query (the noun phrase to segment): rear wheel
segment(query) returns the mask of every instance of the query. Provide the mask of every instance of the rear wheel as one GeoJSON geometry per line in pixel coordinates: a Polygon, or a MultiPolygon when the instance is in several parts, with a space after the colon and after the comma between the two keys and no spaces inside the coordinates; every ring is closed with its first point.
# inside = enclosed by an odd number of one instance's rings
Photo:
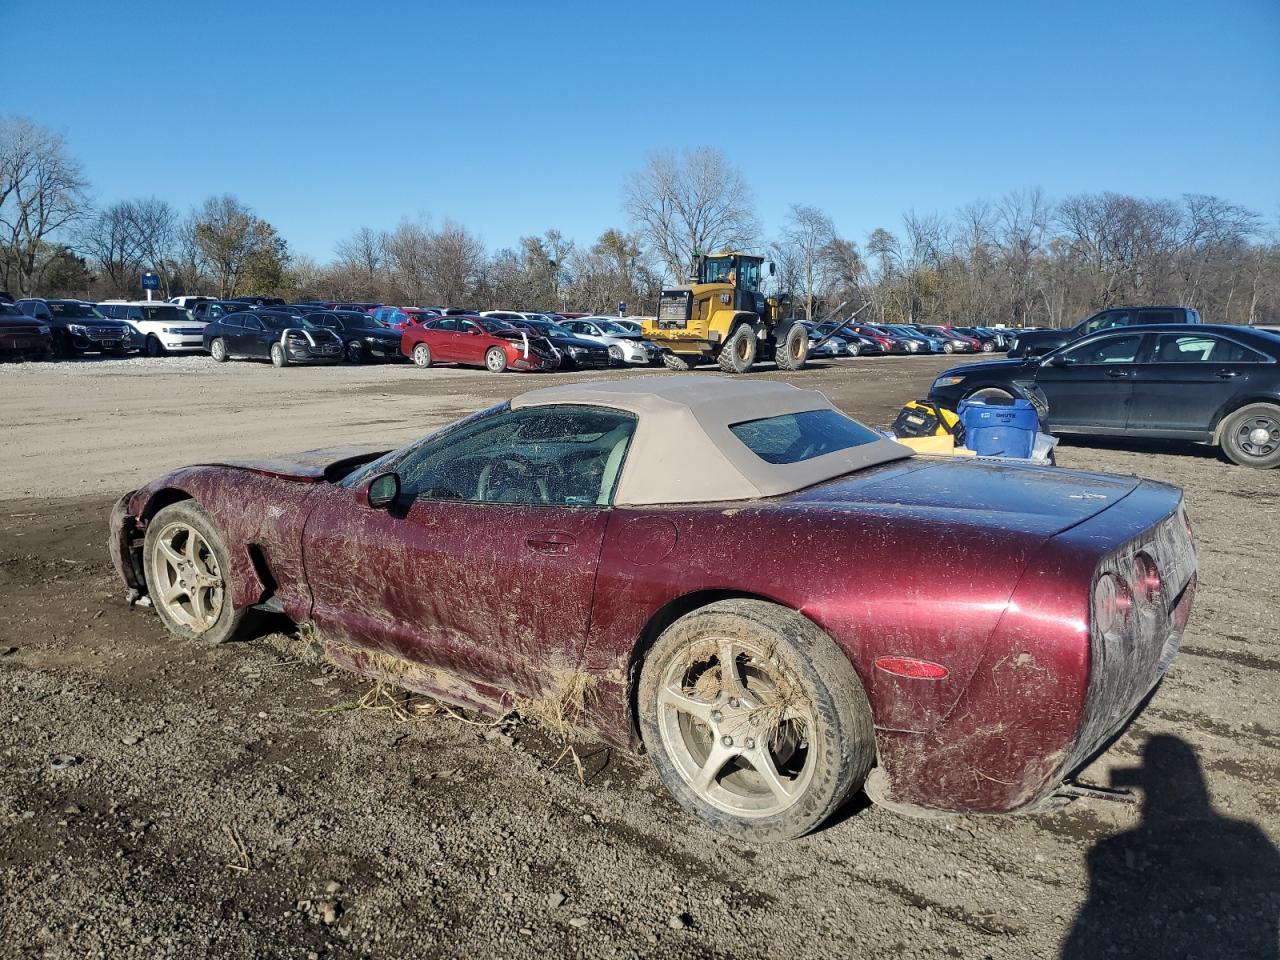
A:
{"type": "Polygon", "coordinates": [[[1227,417],[1220,436],[1221,447],[1226,456],[1238,465],[1261,469],[1280,468],[1280,406],[1266,403],[1248,404],[1227,417]]]}
{"type": "Polygon", "coordinates": [[[432,363],[432,356],[430,348],[426,343],[419,343],[415,345],[412,354],[413,362],[419,367],[425,369],[430,367],[432,363]]]}
{"type": "Polygon", "coordinates": [[[792,370],[801,370],[805,365],[809,357],[811,343],[807,329],[799,324],[794,324],[787,333],[783,343],[777,347],[775,360],[779,369],[792,370]]]}
{"type": "Polygon", "coordinates": [[[485,366],[491,373],[501,373],[505,371],[508,363],[506,351],[502,348],[497,346],[493,346],[486,351],[485,358],[485,366]]]}
{"type": "Polygon", "coordinates": [[[750,324],[741,323],[732,333],[722,346],[717,359],[720,368],[727,373],[744,373],[750,370],[755,361],[757,349],[757,341],[754,329],[750,324]]]}
{"type": "Polygon", "coordinates": [[[214,338],[210,345],[210,353],[213,360],[220,363],[225,362],[229,359],[229,355],[224,338],[214,338]]]}
{"type": "Polygon", "coordinates": [[[273,365],[277,367],[283,367],[288,365],[288,360],[283,347],[278,341],[271,345],[270,352],[270,358],[273,365]]]}
{"type": "Polygon", "coordinates": [[[149,335],[145,343],[146,351],[149,357],[157,358],[165,355],[166,351],[163,345],[155,335],[149,335]]]}
{"type": "Polygon", "coordinates": [[[874,762],[875,748],[871,713],[864,690],[847,657],[817,627],[796,612],[758,600],[728,600],[693,611],[663,632],[644,661],[637,695],[642,737],[659,775],[675,799],[689,812],[720,832],[759,841],[777,841],[799,836],[819,826],[863,783],[874,762]]]}
{"type": "Polygon", "coordinates": [[[232,606],[233,589],[230,558],[219,532],[208,514],[192,501],[182,501],[163,508],[149,522],[144,543],[144,568],[148,590],[154,608],[169,632],[177,636],[216,644],[232,639],[246,623],[248,609],[236,610],[232,606]]]}

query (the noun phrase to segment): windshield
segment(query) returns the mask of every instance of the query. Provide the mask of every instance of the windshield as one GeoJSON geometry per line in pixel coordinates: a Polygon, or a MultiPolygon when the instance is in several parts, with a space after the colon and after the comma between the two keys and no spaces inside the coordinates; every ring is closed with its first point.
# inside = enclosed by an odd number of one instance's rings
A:
{"type": "Polygon", "coordinates": [[[477,317],[472,321],[482,328],[486,331],[491,333],[502,332],[508,332],[515,329],[511,324],[505,321],[490,317],[477,317]]]}
{"type": "Polygon", "coordinates": [[[88,304],[82,303],[69,303],[49,302],[48,304],[51,314],[56,317],[65,318],[84,318],[105,319],[104,315],[88,304]]]}
{"type": "Polygon", "coordinates": [[[729,275],[732,271],[732,258],[724,257],[720,258],[709,258],[704,261],[705,283],[718,283],[729,282],[729,275]]]}
{"type": "Polygon", "coordinates": [[[635,332],[609,320],[598,319],[594,321],[604,334],[619,336],[630,336],[635,332]]]}
{"type": "Polygon", "coordinates": [[[13,306],[5,303],[0,303],[0,316],[9,316],[26,317],[20,310],[13,306]]]}
{"type": "Polygon", "coordinates": [[[173,305],[167,305],[147,306],[143,305],[138,307],[145,321],[180,322],[189,319],[187,312],[173,305]]]}

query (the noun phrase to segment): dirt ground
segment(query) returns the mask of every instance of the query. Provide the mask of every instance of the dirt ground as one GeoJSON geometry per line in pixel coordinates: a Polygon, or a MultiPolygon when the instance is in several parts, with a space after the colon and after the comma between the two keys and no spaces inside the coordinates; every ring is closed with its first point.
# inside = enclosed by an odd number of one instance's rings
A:
{"type": "MultiPolygon", "coordinates": [[[[1137,787],[1140,806],[1083,800],[1050,816],[906,820],[860,801],[818,834],[783,846],[753,847],[705,832],[670,801],[644,761],[584,741],[585,785],[551,739],[525,723],[493,728],[442,714],[400,723],[389,711],[349,709],[371,686],[307,658],[301,640],[282,634],[214,649],[172,641],[151,611],[127,609],[104,550],[106,514],[113,497],[172,467],[217,456],[281,453],[347,441],[400,441],[551,378],[395,367],[289,369],[177,359],[0,366],[0,957],[107,957],[771,957],[1276,957],[1280,891],[1280,662],[1275,545],[1280,538],[1280,476],[1236,468],[1199,449],[1063,446],[1062,466],[1149,476],[1184,487],[1201,553],[1201,589],[1184,648],[1144,716],[1082,778],[1137,787]]],[[[830,363],[786,378],[824,391],[855,417],[882,425],[905,399],[924,395],[944,360],[890,357],[830,363]]]]}

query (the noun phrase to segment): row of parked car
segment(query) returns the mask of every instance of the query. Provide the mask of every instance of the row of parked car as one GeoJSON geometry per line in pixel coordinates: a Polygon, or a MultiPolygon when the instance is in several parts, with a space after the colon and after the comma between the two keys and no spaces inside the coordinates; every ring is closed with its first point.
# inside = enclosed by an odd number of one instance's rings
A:
{"type": "Polygon", "coordinates": [[[1012,339],[1011,331],[1001,328],[904,323],[900,324],[868,324],[851,320],[845,321],[833,320],[808,325],[810,330],[811,355],[817,357],[837,357],[841,356],[976,353],[1006,352],[1012,339]]]}

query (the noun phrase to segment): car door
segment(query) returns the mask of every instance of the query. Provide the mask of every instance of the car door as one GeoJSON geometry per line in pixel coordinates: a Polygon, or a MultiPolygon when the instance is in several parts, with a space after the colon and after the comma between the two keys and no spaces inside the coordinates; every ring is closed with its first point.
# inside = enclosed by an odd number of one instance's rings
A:
{"type": "Polygon", "coordinates": [[[267,329],[262,319],[250,313],[242,313],[242,332],[237,332],[237,341],[239,346],[236,352],[241,355],[256,359],[269,358],[270,343],[275,339],[267,329]]]}
{"type": "Polygon", "coordinates": [[[478,366],[483,365],[485,352],[492,343],[492,338],[482,327],[472,320],[462,319],[457,324],[457,332],[453,337],[453,348],[458,362],[478,366]]]}
{"type": "Polygon", "coordinates": [[[457,341],[459,336],[458,331],[458,321],[453,317],[444,317],[423,326],[422,341],[428,344],[435,360],[441,362],[457,362],[459,354],[457,341]]]}
{"type": "Polygon", "coordinates": [[[1044,395],[1048,405],[1047,418],[1051,431],[1083,433],[1122,433],[1126,429],[1133,392],[1133,371],[1145,337],[1141,332],[1110,334],[1091,338],[1061,349],[1045,358],[1036,370],[1034,382],[1044,395]]]}
{"type": "Polygon", "coordinates": [[[1265,356],[1224,336],[1196,331],[1185,333],[1157,333],[1147,356],[1133,368],[1133,397],[1128,424],[1129,433],[1195,440],[1210,439],[1220,411],[1235,394],[1247,390],[1251,380],[1268,360],[1265,356]]]}
{"type": "Polygon", "coordinates": [[[498,411],[426,440],[378,470],[395,469],[401,480],[401,497],[391,511],[367,506],[368,476],[358,476],[355,483],[319,489],[304,532],[304,552],[312,599],[311,618],[324,633],[431,668],[439,668],[504,694],[538,695],[581,663],[590,618],[597,566],[617,481],[636,420],[629,414],[592,407],[554,406],[498,411]]]}

